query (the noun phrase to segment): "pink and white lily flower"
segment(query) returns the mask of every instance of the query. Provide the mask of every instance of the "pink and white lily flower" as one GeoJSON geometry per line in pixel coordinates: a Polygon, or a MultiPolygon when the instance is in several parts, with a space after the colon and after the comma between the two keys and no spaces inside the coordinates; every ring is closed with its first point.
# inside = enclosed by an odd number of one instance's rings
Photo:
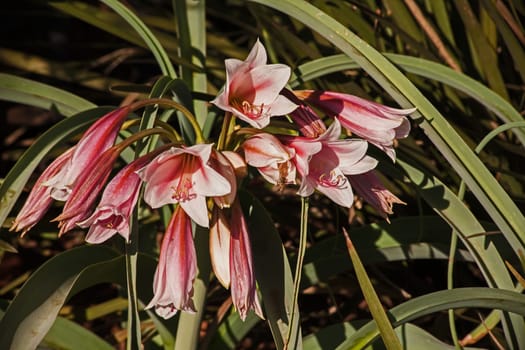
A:
{"type": "Polygon", "coordinates": [[[267,55],[264,47],[258,39],[244,62],[233,58],[225,60],[226,74],[226,82],[224,88],[215,99],[211,102],[221,109],[232,113],[237,117],[256,128],[263,128],[268,125],[272,116],[285,115],[294,110],[298,106],[280,94],[290,78],[291,71],[289,67],[283,64],[267,64],[267,55]]]}
{"type": "Polygon", "coordinates": [[[371,206],[375,208],[382,217],[388,221],[388,215],[393,214],[393,204],[406,204],[387,189],[383,185],[374,170],[365,173],[349,176],[348,177],[349,181],[358,194],[364,198],[371,206]]]}
{"type": "Polygon", "coordinates": [[[257,293],[250,241],[247,225],[240,204],[237,199],[230,209],[222,210],[215,206],[212,217],[212,225],[210,229],[210,252],[212,264],[216,277],[225,288],[230,288],[233,303],[241,319],[245,320],[249,310],[253,310],[259,317],[264,318],[262,310],[257,293]]]}
{"type": "Polygon", "coordinates": [[[118,233],[128,241],[130,231],[130,218],[137,201],[141,184],[142,182],[136,171],[144,167],[156,154],[147,154],[130,163],[118,172],[105,188],[100,201],[95,211],[90,217],[83,221],[77,223],[78,226],[85,228],[89,227],[89,230],[85,238],[86,242],[96,244],[102,243],[118,233]]]}
{"type": "Polygon", "coordinates": [[[244,321],[249,310],[253,310],[260,318],[264,318],[261,306],[257,295],[256,282],[251,249],[250,240],[246,223],[239,201],[237,199],[232,206],[231,221],[230,226],[231,230],[230,241],[230,268],[231,290],[232,300],[239,314],[240,318],[244,321]]]}
{"type": "Polygon", "coordinates": [[[158,265],[155,273],[153,286],[154,292],[154,296],[145,309],[154,307],[157,314],[166,319],[172,317],[179,310],[190,312],[195,312],[195,307],[192,300],[193,294],[193,283],[197,273],[196,251],[193,243],[192,228],[191,221],[185,212],[180,206],[177,206],[164,235],[161,246],[158,265]]]}
{"type": "Polygon", "coordinates": [[[80,173],[67,199],[61,214],[52,221],[59,221],[59,236],[76,227],[78,223],[86,219],[90,216],[95,205],[96,200],[104,187],[113,169],[113,165],[120,154],[121,146],[113,146],[105,151],[94,161],[85,165],[84,171],[80,173]]]}
{"type": "Polygon", "coordinates": [[[353,95],[326,91],[302,90],[304,91],[294,91],[295,95],[307,102],[312,104],[331,116],[336,118],[341,122],[342,126],[351,132],[365,139],[382,150],[393,160],[395,160],[394,141],[396,139],[404,138],[409,134],[410,128],[410,123],[406,116],[416,110],[415,108],[403,109],[397,109],[363,99],[353,95]]]}
{"type": "Polygon", "coordinates": [[[304,196],[310,196],[316,189],[338,204],[349,208],[353,203],[353,191],[345,175],[350,175],[364,173],[374,168],[377,164],[376,160],[366,155],[367,147],[367,141],[356,139],[339,140],[341,130],[339,121],[335,120],[325,133],[316,138],[296,137],[283,137],[283,143],[296,150],[295,162],[298,170],[302,177],[301,184],[297,194],[304,196]]]}
{"type": "Polygon", "coordinates": [[[259,133],[252,136],[244,142],[242,146],[247,164],[251,166],[256,167],[265,180],[273,184],[280,186],[287,184],[295,184],[296,178],[296,169],[294,164],[291,160],[295,155],[295,149],[284,146],[276,137],[271,134],[265,133],[259,133]]]}
{"type": "MultiPolygon", "coordinates": [[[[244,160],[238,153],[230,151],[224,151],[220,152],[215,152],[220,158],[224,158],[219,167],[223,167],[227,160],[228,166],[219,173],[224,174],[231,174],[225,177],[230,179],[232,187],[232,194],[222,197],[214,197],[215,205],[212,211],[210,230],[209,232],[210,236],[209,245],[211,261],[214,273],[221,284],[226,288],[230,288],[230,239],[231,235],[230,222],[230,216],[231,212],[229,209],[236,199],[237,191],[237,181],[239,181],[247,175],[246,164],[244,160]],[[233,170],[234,178],[230,177],[233,170]]],[[[217,170],[217,164],[215,167],[213,163],[212,164],[217,170]]]]}
{"type": "Polygon", "coordinates": [[[290,90],[285,88],[281,93],[282,94],[289,99],[294,103],[298,105],[296,109],[289,114],[289,116],[298,127],[300,132],[306,137],[315,138],[326,132],[326,126],[315,111],[311,107],[301,100],[290,90]]]}
{"type": "Polygon", "coordinates": [[[21,236],[25,235],[45,214],[52,204],[54,200],[51,195],[52,189],[44,184],[55,176],[69,161],[74,151],[74,147],[69,149],[53,161],[44,171],[37,180],[32,189],[27,199],[22,208],[19,212],[12,225],[9,231],[22,231],[21,236]]]}
{"type": "Polygon", "coordinates": [[[73,155],[60,172],[53,177],[47,180],[44,184],[51,188],[51,195],[54,199],[65,202],[68,198],[81,173],[85,172],[86,165],[94,162],[102,153],[113,145],[117,135],[124,121],[127,117],[130,111],[128,105],[117,109],[105,115],[95,122],[84,134],[76,146],[73,155]]]}
{"type": "Polygon", "coordinates": [[[212,144],[198,144],[188,147],[173,147],[159,155],[146,166],[138,171],[137,173],[146,184],[144,192],[144,201],[153,208],[158,208],[164,205],[178,203],[191,218],[195,222],[201,226],[208,227],[209,223],[208,211],[206,203],[206,196],[222,196],[231,192],[230,182],[208,164],[212,150],[212,144]]]}

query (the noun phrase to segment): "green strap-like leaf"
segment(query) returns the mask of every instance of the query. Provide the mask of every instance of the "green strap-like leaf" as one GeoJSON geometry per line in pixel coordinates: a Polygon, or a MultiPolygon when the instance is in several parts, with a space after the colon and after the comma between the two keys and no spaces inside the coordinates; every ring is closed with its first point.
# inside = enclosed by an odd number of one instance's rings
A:
{"type": "MultiPolygon", "coordinates": [[[[199,1],[187,2],[186,11],[191,47],[194,51],[192,56],[187,57],[183,55],[182,58],[187,58],[195,65],[203,68],[199,71],[193,71],[192,80],[191,90],[199,93],[206,93],[208,90],[208,80],[204,65],[208,58],[206,54],[208,32],[206,22],[206,0],[199,1]]],[[[208,117],[208,105],[207,101],[200,101],[196,99],[194,102],[195,115],[200,126],[203,127],[208,117]]]]}
{"type": "MultiPolygon", "coordinates": [[[[514,313],[518,315],[525,316],[525,295],[511,291],[499,289],[478,287],[474,288],[460,288],[435,292],[418,297],[405,302],[388,311],[394,326],[398,326],[424,316],[449,309],[470,308],[498,309],[514,313]]],[[[340,350],[345,349],[363,349],[379,336],[379,332],[374,321],[371,321],[338,345],[336,349],[340,350]]]]}
{"type": "MultiPolygon", "coordinates": [[[[81,326],[74,322],[62,317],[57,317],[51,328],[42,341],[44,345],[52,349],[71,350],[91,350],[95,349],[100,350],[114,350],[114,347],[94,333],[81,326]],[[82,339],[81,343],[78,339],[82,339]]],[[[4,312],[0,310],[0,318],[4,316],[4,312]]]]}
{"type": "Polygon", "coordinates": [[[456,46],[456,42],[452,26],[452,22],[450,17],[450,12],[447,6],[448,0],[435,0],[428,4],[431,9],[431,11],[435,18],[435,22],[446,39],[452,46],[456,46]]]}
{"type": "Polygon", "coordinates": [[[42,342],[46,346],[52,349],[71,350],[91,350],[95,349],[100,350],[114,350],[113,346],[92,332],[76,323],[62,317],[58,317],[42,342]]]}
{"type": "Polygon", "coordinates": [[[233,310],[221,323],[216,334],[210,342],[208,349],[221,350],[232,350],[236,348],[249,331],[262,320],[252,312],[249,313],[244,321],[240,319],[239,314],[233,310]]]}
{"type": "Polygon", "coordinates": [[[0,99],[7,101],[20,103],[46,109],[56,109],[60,114],[68,117],[81,111],[96,107],[96,105],[85,99],[60,89],[41,83],[31,80],[4,73],[0,73],[0,99]]]}
{"type": "MultiPolygon", "coordinates": [[[[126,287],[126,264],[125,257],[114,250],[102,245],[94,245],[75,248],[56,255],[41,266],[27,281],[9,306],[4,317],[0,323],[0,348],[17,350],[34,349],[46,334],[53,323],[61,307],[70,297],[85,289],[101,283],[113,283],[126,287]]],[[[141,300],[150,300],[152,296],[152,286],[153,276],[157,263],[155,259],[145,255],[138,255],[137,294],[141,300]]],[[[162,332],[161,336],[166,344],[173,343],[170,333],[162,332]]],[[[56,333],[49,333],[50,342],[55,342],[56,333]]]]}
{"type": "MultiPolygon", "coordinates": [[[[335,349],[344,339],[348,338],[366,322],[360,321],[355,321],[336,324],[326,327],[315,333],[309,335],[304,338],[304,350],[314,350],[335,349]]],[[[406,323],[394,329],[401,342],[404,350],[454,350],[455,347],[444,343],[426,331],[410,323],[406,323]]],[[[379,340],[364,349],[367,350],[381,350],[385,349],[384,344],[378,344],[379,340]]],[[[465,347],[463,350],[482,350],[479,348],[465,347]]]]}
{"type": "MultiPolygon", "coordinates": [[[[483,235],[485,230],[472,213],[460,199],[438,179],[425,173],[399,159],[398,163],[417,187],[420,195],[442,218],[446,220],[459,236],[464,244],[470,252],[481,270],[489,286],[510,290],[514,290],[514,284],[506,267],[498,248],[505,245],[495,243],[490,236],[483,235]]],[[[511,343],[520,342],[525,328],[524,318],[515,315],[504,315],[504,326],[507,331],[511,343]],[[508,329],[511,324],[512,328],[508,329]]]]}
{"type": "Polygon", "coordinates": [[[525,51],[516,36],[512,31],[507,21],[495,5],[494,1],[486,0],[482,0],[481,2],[486,9],[487,14],[490,16],[495,23],[498,29],[498,33],[502,38],[506,45],[512,58],[516,69],[520,75],[522,80],[525,80],[525,51]]]}
{"type": "Polygon", "coordinates": [[[495,47],[491,44],[482,26],[468,0],[456,0],[453,2],[459,15],[462,20],[469,45],[470,51],[477,69],[482,77],[488,82],[489,86],[507,100],[509,100],[508,93],[498,63],[498,54],[495,47]]]}
{"type": "Polygon", "coordinates": [[[401,350],[402,348],[401,344],[383,307],[368,276],[359,256],[346,231],[344,233],[349,255],[353,264],[357,279],[366,302],[375,322],[378,326],[379,332],[387,349],[390,350],[401,350]]]}
{"type": "Polygon", "coordinates": [[[61,308],[74,285],[76,280],[83,270],[91,265],[110,260],[116,257],[117,253],[113,250],[102,246],[83,246],[58,255],[39,268],[24,285],[9,306],[4,316],[0,322],[0,348],[16,350],[35,349],[51,327],[61,308]]]}

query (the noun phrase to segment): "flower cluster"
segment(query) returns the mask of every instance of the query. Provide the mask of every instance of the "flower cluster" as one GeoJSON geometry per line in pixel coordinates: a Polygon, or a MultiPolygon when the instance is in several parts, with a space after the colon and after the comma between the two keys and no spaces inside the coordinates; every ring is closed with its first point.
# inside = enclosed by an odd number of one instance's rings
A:
{"type": "MultiPolygon", "coordinates": [[[[237,193],[239,182],[247,173],[247,165],[256,168],[264,179],[280,188],[291,185],[297,186],[297,194],[306,198],[317,190],[339,205],[350,208],[354,200],[354,190],[371,204],[385,218],[392,213],[392,204],[402,202],[382,185],[375,173],[377,160],[367,155],[368,143],[374,144],[395,161],[394,140],[408,136],[410,125],[406,117],[413,109],[394,109],[350,95],[326,91],[293,91],[285,88],[290,76],[290,68],[282,64],[267,64],[267,55],[263,46],[258,40],[245,61],[226,59],[226,84],[212,103],[225,112],[223,129],[217,144],[204,141],[200,130],[196,126],[197,142],[192,145],[184,144],[176,132],[155,150],[136,159],[110,177],[120,153],[137,140],[156,133],[167,136],[172,131],[159,127],[141,131],[115,145],[116,135],[132,111],[147,104],[174,105],[166,100],[150,100],[119,108],[101,118],[88,129],[78,143],[53,161],[40,176],[11,228],[24,234],[42,218],[55,200],[64,202],[63,211],[55,220],[59,222],[60,235],[78,227],[87,229],[86,242],[101,243],[118,233],[128,241],[130,237],[130,220],[143,186],[143,200],[153,209],[172,204],[174,210],[161,244],[159,260],[153,283],[154,296],[146,308],[154,308],[159,316],[169,318],[179,310],[194,312],[193,283],[198,273],[191,222],[209,229],[211,260],[216,277],[224,287],[230,288],[233,302],[243,320],[250,309],[263,318],[263,312],[257,294],[249,232],[237,193]],[[288,116],[295,134],[281,135],[265,131],[272,117],[288,116]],[[343,137],[342,128],[359,137],[343,137]],[[228,127],[237,120],[240,125],[236,128],[228,127]]],[[[192,116],[185,113],[192,125],[197,125],[192,116]]]]}

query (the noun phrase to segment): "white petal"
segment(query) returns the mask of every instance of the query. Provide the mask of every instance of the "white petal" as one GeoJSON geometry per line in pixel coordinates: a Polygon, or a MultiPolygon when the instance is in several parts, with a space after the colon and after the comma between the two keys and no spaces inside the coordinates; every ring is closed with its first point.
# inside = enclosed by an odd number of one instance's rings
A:
{"type": "Polygon", "coordinates": [[[178,203],[184,210],[189,217],[197,224],[203,227],[209,227],[209,222],[208,211],[206,203],[206,197],[197,194],[196,198],[178,203]]]}

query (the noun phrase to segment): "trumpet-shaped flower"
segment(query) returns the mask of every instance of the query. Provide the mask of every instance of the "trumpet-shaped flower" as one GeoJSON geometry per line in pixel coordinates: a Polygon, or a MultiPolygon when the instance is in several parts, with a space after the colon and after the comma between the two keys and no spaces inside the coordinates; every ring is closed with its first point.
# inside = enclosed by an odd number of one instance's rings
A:
{"type": "Polygon", "coordinates": [[[86,164],[83,172],[80,173],[76,182],[64,206],[62,213],[52,221],[59,221],[59,236],[76,227],[77,223],[81,222],[90,216],[96,200],[104,187],[108,179],[113,168],[113,165],[120,153],[121,147],[117,145],[110,148],[103,152],[96,160],[86,164]]]}
{"type": "Polygon", "coordinates": [[[85,228],[90,227],[85,239],[88,243],[102,243],[117,233],[128,241],[129,239],[130,218],[138,198],[141,180],[136,171],[143,167],[156,155],[151,153],[143,156],[135,160],[120,170],[108,184],[104,190],[102,197],[95,211],[90,217],[83,221],[76,223],[81,227],[85,228]]]}
{"type": "Polygon", "coordinates": [[[231,290],[232,300],[242,320],[246,318],[248,312],[251,308],[259,317],[264,318],[258,297],[256,287],[255,272],[254,274],[252,255],[250,241],[247,227],[241,206],[237,200],[232,206],[230,246],[230,268],[231,290]]]}
{"type": "Polygon", "coordinates": [[[316,138],[296,137],[283,137],[284,145],[294,148],[296,152],[295,162],[302,179],[298,194],[302,196],[310,196],[316,189],[338,204],[345,207],[351,207],[353,200],[353,191],[345,175],[352,175],[366,172],[374,168],[377,164],[376,160],[366,155],[367,147],[367,141],[355,139],[340,140],[340,124],[335,120],[325,133],[316,138]]]}
{"type": "Polygon", "coordinates": [[[236,200],[230,209],[223,210],[217,207],[214,208],[212,219],[212,225],[210,229],[210,253],[213,269],[217,278],[224,287],[231,289],[232,300],[238,312],[241,319],[245,319],[249,310],[253,310],[259,317],[264,318],[257,293],[250,241],[247,227],[240,203],[236,200]]]}
{"type": "Polygon", "coordinates": [[[393,214],[393,204],[397,203],[400,204],[406,204],[384,187],[374,170],[366,173],[348,176],[349,181],[359,195],[363,197],[370,205],[375,208],[382,217],[389,221],[388,215],[393,214]]]}
{"type": "Polygon", "coordinates": [[[215,99],[211,102],[225,111],[231,112],[237,117],[256,128],[262,128],[268,125],[272,116],[288,114],[298,106],[280,94],[289,79],[291,72],[288,66],[281,64],[267,64],[267,55],[264,47],[258,39],[245,61],[230,59],[225,60],[226,74],[226,82],[224,88],[215,99]]]}
{"type": "Polygon", "coordinates": [[[320,118],[314,111],[311,107],[298,98],[293,92],[287,89],[283,89],[282,94],[289,99],[294,103],[298,105],[296,109],[288,114],[293,121],[299,127],[299,131],[306,137],[315,138],[321,135],[326,132],[326,126],[320,118]]]}
{"type": "Polygon", "coordinates": [[[105,115],[95,122],[84,134],[76,146],[73,154],[70,159],[55,176],[47,180],[44,184],[51,188],[51,195],[54,199],[62,201],[67,200],[80,175],[85,171],[86,165],[94,162],[102,153],[113,145],[118,132],[120,128],[130,111],[129,107],[125,106],[117,109],[105,115]]]}
{"type": "Polygon", "coordinates": [[[193,242],[191,221],[181,206],[177,206],[164,235],[161,246],[158,265],[155,273],[153,286],[154,292],[154,296],[146,308],[150,308],[154,307],[157,314],[166,319],[172,317],[179,310],[191,312],[195,312],[195,308],[192,300],[193,294],[193,283],[197,273],[196,253],[193,242]]]}
{"type": "Polygon", "coordinates": [[[259,133],[244,141],[243,146],[244,154],[247,164],[257,168],[261,175],[269,182],[281,186],[287,184],[295,184],[296,176],[296,170],[295,166],[291,160],[295,155],[295,149],[286,147],[273,135],[265,133],[259,133]]]}
{"type": "Polygon", "coordinates": [[[173,147],[159,155],[137,173],[146,183],[144,193],[144,201],[154,209],[170,203],[179,203],[186,213],[200,226],[209,227],[208,212],[206,202],[206,196],[222,196],[231,192],[230,182],[208,164],[212,150],[212,144],[198,144],[193,146],[180,148],[173,147]]]}
{"type": "Polygon", "coordinates": [[[232,189],[231,193],[225,196],[219,197],[214,197],[215,205],[212,212],[209,235],[210,239],[209,241],[210,257],[214,273],[221,284],[226,288],[230,287],[230,232],[230,216],[226,214],[231,212],[228,209],[236,199],[237,185],[237,181],[245,177],[247,174],[246,164],[244,160],[238,153],[230,151],[215,152],[217,157],[216,163],[212,162],[212,166],[229,179],[232,189]]]}
{"type": "Polygon", "coordinates": [[[70,148],[51,163],[44,171],[37,180],[32,189],[27,199],[22,208],[19,212],[12,225],[9,231],[22,231],[22,235],[28,232],[45,214],[53,202],[54,200],[51,195],[52,189],[44,184],[55,176],[69,161],[74,151],[74,148],[70,148]]]}
{"type": "Polygon", "coordinates": [[[410,128],[410,122],[405,116],[415,111],[415,108],[405,109],[398,109],[389,107],[360,98],[352,95],[327,91],[320,91],[305,90],[301,91],[293,91],[297,96],[312,104],[322,110],[330,116],[337,118],[344,127],[353,133],[367,140],[382,150],[393,160],[395,160],[395,152],[393,147],[394,139],[404,138],[409,134],[410,128]]]}

